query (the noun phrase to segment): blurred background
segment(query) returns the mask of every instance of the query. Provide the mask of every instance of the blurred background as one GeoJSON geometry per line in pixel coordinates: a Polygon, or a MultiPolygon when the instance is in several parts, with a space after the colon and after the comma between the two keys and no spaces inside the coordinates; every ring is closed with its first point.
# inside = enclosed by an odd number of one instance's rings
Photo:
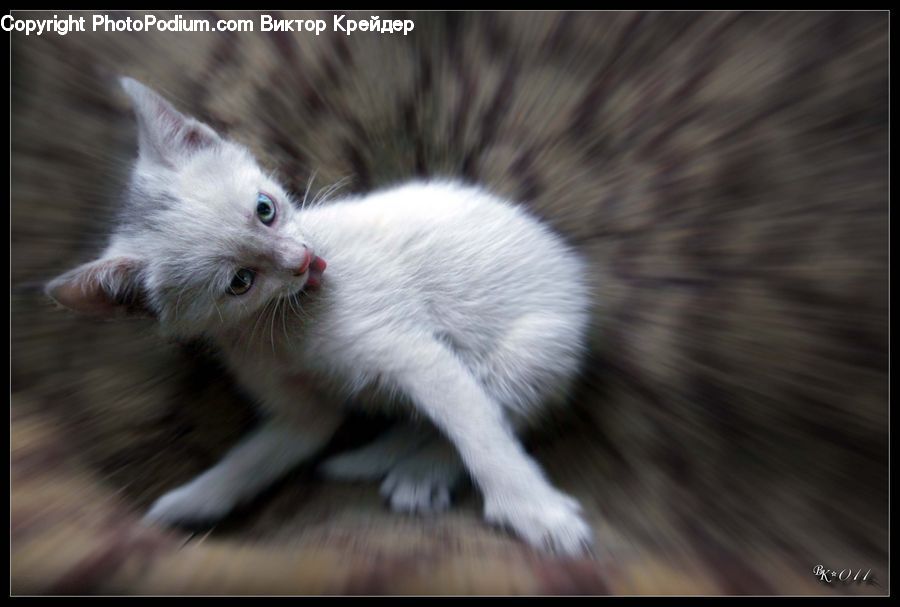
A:
{"type": "MultiPolygon", "coordinates": [[[[258,31],[259,13],[180,13],[186,19],[253,18],[256,33],[139,32],[11,35],[11,588],[13,593],[710,594],[884,594],[888,592],[888,13],[736,13],[376,13],[416,23],[410,35],[332,32],[332,13],[268,13],[278,18],[322,18],[330,25],[323,34],[258,31]],[[329,483],[302,467],[246,509],[207,531],[196,533],[140,527],[138,519],[154,499],[212,464],[255,422],[253,409],[210,354],[195,344],[165,342],[143,321],[115,323],[86,320],[55,308],[41,295],[41,283],[101,251],[136,149],[135,124],[117,76],[133,76],[161,92],[177,106],[246,145],[296,193],[316,174],[315,189],[348,178],[344,192],[364,192],[413,177],[452,176],[473,180],[528,207],[588,257],[598,305],[585,372],[571,396],[571,412],[529,439],[530,447],[558,486],[580,499],[597,534],[596,558],[569,560],[540,555],[480,519],[480,497],[469,488],[451,513],[435,518],[399,517],[380,502],[377,486],[329,483]],[[830,583],[813,574],[817,566],[837,572],[830,583]]],[[[351,421],[339,442],[363,441],[383,419],[351,421]]],[[[15,12],[17,18],[48,18],[48,13],[15,12]]]]}

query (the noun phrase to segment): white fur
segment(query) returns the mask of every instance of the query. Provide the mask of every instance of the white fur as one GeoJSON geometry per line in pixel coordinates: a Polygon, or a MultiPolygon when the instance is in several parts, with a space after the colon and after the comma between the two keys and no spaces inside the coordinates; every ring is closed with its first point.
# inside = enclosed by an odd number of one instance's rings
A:
{"type": "MultiPolygon", "coordinates": [[[[289,195],[241,147],[182,115],[144,86],[128,80],[124,86],[135,101],[141,127],[141,154],[132,179],[130,208],[102,259],[51,282],[48,291],[69,307],[84,308],[72,292],[115,301],[117,288],[135,292],[169,335],[205,335],[219,346],[231,369],[274,419],[197,480],[162,497],[149,512],[149,519],[170,522],[221,516],[323,446],[342,419],[340,404],[348,400],[360,406],[395,407],[428,419],[449,440],[484,497],[486,519],[510,527],[531,544],[573,554],[582,551],[592,536],[576,501],[553,488],[516,439],[516,431],[532,421],[540,410],[563,398],[584,354],[589,300],[582,261],[551,230],[517,206],[476,187],[452,181],[415,182],[361,196],[301,208],[291,204],[289,195]],[[320,288],[298,296],[308,277],[292,275],[305,246],[328,262],[320,288]],[[225,293],[229,279],[241,267],[258,271],[252,290],[239,297],[225,293]],[[278,200],[277,222],[266,227],[255,216],[256,195],[261,190],[278,200]],[[137,267],[123,283],[95,285],[90,278],[113,262],[117,275],[137,267]],[[288,431],[298,436],[296,446],[285,436],[288,431]]],[[[396,509],[437,511],[449,504],[449,491],[462,473],[459,464],[434,440],[409,447],[427,463],[416,467],[410,457],[398,457],[381,471],[388,476],[381,488],[396,509]]]]}

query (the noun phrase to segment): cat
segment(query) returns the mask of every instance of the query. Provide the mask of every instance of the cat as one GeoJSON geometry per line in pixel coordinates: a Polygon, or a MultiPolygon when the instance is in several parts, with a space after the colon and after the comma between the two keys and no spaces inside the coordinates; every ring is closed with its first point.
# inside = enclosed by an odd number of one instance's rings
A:
{"type": "Polygon", "coordinates": [[[45,292],[59,304],[81,313],[107,317],[151,316],[166,337],[204,337],[216,345],[233,373],[266,413],[266,421],[203,475],[157,499],[145,519],[166,525],[218,520],[320,450],[345,418],[342,402],[393,408],[426,419],[437,432],[406,421],[370,445],[324,462],[323,471],[336,478],[383,478],[381,490],[395,510],[428,513],[448,509],[452,488],[468,474],[482,493],[485,521],[507,527],[533,546],[572,556],[590,550],[594,537],[578,502],[553,486],[516,437],[543,412],[562,403],[584,355],[592,301],[582,260],[551,230],[517,206],[478,187],[450,179],[412,182],[323,204],[294,199],[239,143],[224,138],[209,126],[183,114],[156,92],[131,78],[120,79],[133,104],[138,122],[138,153],[116,229],[103,255],[48,282],[45,292]]]}

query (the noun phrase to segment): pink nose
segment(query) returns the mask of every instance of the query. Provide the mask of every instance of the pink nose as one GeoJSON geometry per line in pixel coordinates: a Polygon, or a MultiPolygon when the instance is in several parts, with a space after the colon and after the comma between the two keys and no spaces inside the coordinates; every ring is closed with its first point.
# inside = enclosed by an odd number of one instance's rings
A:
{"type": "Polygon", "coordinates": [[[303,258],[299,266],[295,269],[293,273],[295,276],[299,276],[306,272],[312,260],[312,255],[308,249],[304,249],[304,253],[303,258]]]}

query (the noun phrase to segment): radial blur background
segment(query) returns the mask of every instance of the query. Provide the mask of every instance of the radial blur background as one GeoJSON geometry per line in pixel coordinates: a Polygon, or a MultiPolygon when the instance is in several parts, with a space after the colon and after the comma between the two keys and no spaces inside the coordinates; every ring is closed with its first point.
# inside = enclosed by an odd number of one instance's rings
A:
{"type": "MultiPolygon", "coordinates": [[[[252,18],[256,33],[129,33],[11,34],[11,585],[13,593],[712,594],[883,594],[888,592],[888,13],[664,13],[374,13],[416,23],[410,35],[332,32],[332,13],[269,13],[278,18],[325,18],[325,33],[259,32],[259,13],[181,13],[187,19],[252,18]],[[469,488],[451,513],[430,519],[394,515],[380,502],[377,485],[328,483],[303,466],[243,511],[199,534],[137,525],[152,500],[214,463],[256,420],[252,407],[212,355],[196,344],[165,342],[145,320],[119,323],[86,320],[56,308],[40,293],[44,281],[94,256],[104,246],[136,147],[134,118],[116,77],[129,75],[160,91],[179,107],[246,145],[295,192],[347,179],[346,192],[360,193],[415,177],[456,175],[524,204],[587,256],[598,303],[586,370],[571,397],[572,411],[529,439],[530,447],[557,485],[581,500],[598,539],[594,559],[560,559],[535,553],[511,536],[482,522],[478,494],[469,488]],[[867,581],[823,581],[813,573],[818,565],[845,578],[871,570],[867,581]]],[[[363,442],[384,420],[355,419],[337,441],[363,442]]],[[[18,19],[51,16],[16,12],[18,19]]]]}

